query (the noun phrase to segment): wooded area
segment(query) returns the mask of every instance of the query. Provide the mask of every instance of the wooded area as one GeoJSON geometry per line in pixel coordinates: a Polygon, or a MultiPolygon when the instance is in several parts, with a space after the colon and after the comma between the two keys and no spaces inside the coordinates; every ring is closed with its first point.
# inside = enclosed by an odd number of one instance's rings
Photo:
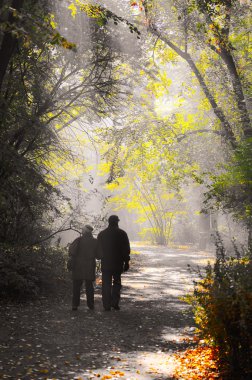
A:
{"type": "Polygon", "coordinates": [[[103,1],[99,2],[34,0],[2,0],[0,4],[0,136],[1,140],[0,195],[1,222],[0,227],[0,294],[5,299],[26,299],[55,288],[55,280],[65,285],[67,248],[61,242],[60,231],[80,231],[84,223],[93,224],[97,232],[106,224],[107,214],[114,210],[125,217],[134,240],[146,240],[158,245],[183,245],[196,246],[200,249],[216,246],[216,262],[195,286],[195,293],[190,299],[201,334],[209,343],[220,347],[220,365],[228,366],[235,379],[251,376],[252,334],[252,137],[251,112],[251,1],[225,0],[185,0],[103,1]]]}

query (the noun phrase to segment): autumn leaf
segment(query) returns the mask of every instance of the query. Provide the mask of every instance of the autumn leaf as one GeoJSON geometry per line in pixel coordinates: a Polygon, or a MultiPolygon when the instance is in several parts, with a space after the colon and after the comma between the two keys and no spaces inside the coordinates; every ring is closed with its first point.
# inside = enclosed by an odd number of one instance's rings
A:
{"type": "Polygon", "coordinates": [[[219,372],[218,367],[217,361],[218,355],[218,349],[216,348],[204,346],[200,346],[192,349],[187,349],[186,351],[179,353],[175,355],[175,366],[174,379],[198,380],[199,379],[210,380],[217,379],[221,380],[222,378],[219,372]]]}
{"type": "Polygon", "coordinates": [[[47,369],[42,369],[38,372],[45,374],[46,374],[50,371],[47,369]]]}

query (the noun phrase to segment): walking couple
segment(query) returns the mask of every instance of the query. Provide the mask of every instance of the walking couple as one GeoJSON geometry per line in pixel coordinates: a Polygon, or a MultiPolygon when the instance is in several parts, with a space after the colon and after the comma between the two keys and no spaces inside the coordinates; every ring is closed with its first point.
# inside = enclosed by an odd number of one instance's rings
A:
{"type": "Polygon", "coordinates": [[[119,219],[117,215],[111,215],[108,219],[109,226],[98,234],[97,239],[93,237],[92,233],[93,229],[90,225],[85,225],[82,231],[82,235],[71,244],[69,250],[69,255],[68,268],[72,271],[73,287],[72,310],[77,310],[80,303],[80,293],[83,282],[85,282],[86,295],[87,301],[87,305],[92,311],[94,308],[94,288],[93,281],[95,280],[96,264],[96,259],[101,259],[102,283],[102,299],[104,310],[109,311],[113,308],[116,310],[120,310],[119,306],[121,286],[121,274],[129,269],[130,251],[130,246],[128,237],[126,232],[118,227],[119,219]]]}

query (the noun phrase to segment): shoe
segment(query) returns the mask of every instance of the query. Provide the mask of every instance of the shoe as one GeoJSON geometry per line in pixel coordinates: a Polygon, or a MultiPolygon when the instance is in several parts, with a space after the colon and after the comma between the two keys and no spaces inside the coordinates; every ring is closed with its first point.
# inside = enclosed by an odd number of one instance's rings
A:
{"type": "Polygon", "coordinates": [[[72,311],[77,311],[79,309],[76,307],[72,307],[72,311]]]}
{"type": "Polygon", "coordinates": [[[111,308],[105,308],[104,306],[104,311],[111,311],[111,308]]]}
{"type": "Polygon", "coordinates": [[[120,309],[119,305],[116,305],[112,306],[115,310],[120,310],[120,309]]]}
{"type": "Polygon", "coordinates": [[[88,307],[90,310],[94,310],[94,305],[88,305],[88,307]]]}

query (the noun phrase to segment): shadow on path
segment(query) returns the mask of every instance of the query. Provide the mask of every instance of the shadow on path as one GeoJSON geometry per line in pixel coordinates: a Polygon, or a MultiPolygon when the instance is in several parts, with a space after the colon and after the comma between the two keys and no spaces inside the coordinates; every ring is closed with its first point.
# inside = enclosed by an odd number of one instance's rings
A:
{"type": "Polygon", "coordinates": [[[103,312],[99,287],[96,293],[96,309],[92,311],[87,310],[84,298],[78,312],[71,312],[70,307],[71,301],[68,295],[59,303],[46,300],[27,305],[8,305],[1,316],[0,379],[57,379],[61,380],[107,378],[118,379],[169,379],[172,375],[172,352],[187,346],[183,339],[193,333],[193,321],[188,306],[178,299],[192,288],[192,279],[187,269],[188,264],[195,266],[206,262],[209,257],[206,253],[153,247],[138,247],[134,249],[142,253],[133,257],[133,265],[128,273],[123,275],[123,287],[120,311],[103,312]]]}

